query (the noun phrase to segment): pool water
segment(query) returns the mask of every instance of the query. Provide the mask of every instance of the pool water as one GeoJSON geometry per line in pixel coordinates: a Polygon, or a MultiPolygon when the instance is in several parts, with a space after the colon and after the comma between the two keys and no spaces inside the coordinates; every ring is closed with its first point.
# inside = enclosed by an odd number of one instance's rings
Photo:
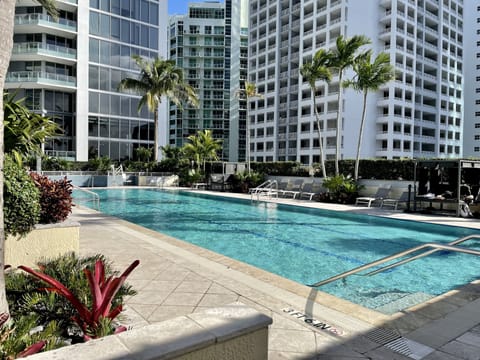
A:
{"type": "MultiPolygon", "coordinates": [[[[303,284],[311,284],[394,253],[428,242],[447,243],[461,237],[475,233],[480,234],[479,230],[389,219],[379,217],[269,203],[213,197],[204,194],[154,189],[109,189],[96,191],[100,196],[100,208],[103,213],[109,214],[219,253],[303,284]]],[[[317,288],[320,290],[369,308],[389,314],[422,302],[479,278],[480,258],[472,255],[440,251],[434,254],[373,276],[354,275],[317,288]]],[[[459,245],[480,251],[480,242],[472,240],[459,245]]]]}

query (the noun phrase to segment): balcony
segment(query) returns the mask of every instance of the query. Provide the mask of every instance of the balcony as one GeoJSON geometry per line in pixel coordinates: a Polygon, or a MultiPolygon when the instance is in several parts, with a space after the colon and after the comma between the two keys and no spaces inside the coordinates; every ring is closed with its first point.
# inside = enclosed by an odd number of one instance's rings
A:
{"type": "Polygon", "coordinates": [[[76,77],[69,76],[67,75],[50,73],[42,71],[22,71],[18,72],[8,72],[5,81],[6,88],[18,88],[28,83],[28,88],[43,88],[67,91],[69,90],[76,91],[76,77]]]}
{"type": "Polygon", "coordinates": [[[51,34],[71,38],[76,37],[77,27],[77,22],[61,18],[56,21],[50,16],[45,14],[23,14],[21,15],[15,15],[14,20],[15,27],[14,29],[15,33],[38,33],[39,31],[38,27],[48,28],[44,31],[51,34]]]}
{"type": "Polygon", "coordinates": [[[76,62],[77,51],[75,49],[49,44],[37,42],[32,42],[30,43],[14,43],[12,51],[12,60],[17,61],[26,61],[43,60],[70,65],[76,62]]]}
{"type": "Polygon", "coordinates": [[[75,161],[76,159],[76,151],[72,151],[54,150],[45,150],[45,155],[52,157],[63,159],[69,161],[75,161]]]}
{"type": "MultiPolygon", "coordinates": [[[[76,12],[78,5],[78,0],[57,0],[55,6],[60,10],[64,10],[74,12],[76,12]]],[[[17,6],[38,6],[38,2],[34,0],[17,0],[17,6]]]]}

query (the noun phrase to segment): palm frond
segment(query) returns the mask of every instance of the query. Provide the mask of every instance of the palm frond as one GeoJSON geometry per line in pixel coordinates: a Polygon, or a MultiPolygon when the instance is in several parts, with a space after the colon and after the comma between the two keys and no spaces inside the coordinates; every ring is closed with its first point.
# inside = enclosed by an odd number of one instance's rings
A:
{"type": "Polygon", "coordinates": [[[48,14],[54,18],[56,20],[58,19],[59,13],[54,0],[37,0],[38,3],[46,10],[48,14]]]}

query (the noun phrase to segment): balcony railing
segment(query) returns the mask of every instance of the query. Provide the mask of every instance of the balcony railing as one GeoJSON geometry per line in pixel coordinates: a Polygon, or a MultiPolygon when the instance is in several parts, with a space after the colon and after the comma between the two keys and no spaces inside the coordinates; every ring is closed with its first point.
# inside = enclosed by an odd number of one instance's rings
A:
{"type": "Polygon", "coordinates": [[[66,30],[72,31],[76,31],[77,27],[77,22],[69,20],[63,18],[55,19],[49,15],[43,14],[23,14],[21,15],[15,15],[15,25],[26,25],[45,24],[51,26],[59,27],[66,30]]]}
{"type": "Polygon", "coordinates": [[[18,72],[8,72],[6,78],[6,82],[40,82],[38,81],[54,83],[67,86],[76,86],[76,77],[60,74],[50,73],[42,71],[22,71],[18,72]]]}
{"type": "Polygon", "coordinates": [[[76,49],[69,48],[61,46],[54,45],[37,42],[33,42],[29,43],[15,43],[12,50],[13,54],[22,54],[41,53],[45,53],[50,55],[70,58],[75,60],[77,52],[76,49]]]}

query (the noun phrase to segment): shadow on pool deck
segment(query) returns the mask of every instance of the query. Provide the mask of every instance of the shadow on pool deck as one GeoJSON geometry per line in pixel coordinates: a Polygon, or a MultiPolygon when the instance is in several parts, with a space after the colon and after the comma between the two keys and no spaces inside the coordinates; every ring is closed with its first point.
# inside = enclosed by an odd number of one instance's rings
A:
{"type": "MultiPolygon", "coordinates": [[[[127,315],[130,326],[138,327],[213,307],[239,301],[248,305],[272,317],[273,323],[269,332],[269,359],[327,359],[331,358],[380,359],[464,359],[477,358],[480,351],[480,298],[480,284],[476,282],[391,316],[381,314],[215,253],[121,220],[79,207],[76,207],[72,216],[73,220],[80,222],[81,254],[103,253],[120,269],[139,258],[142,265],[132,273],[128,282],[138,291],[137,295],[127,300],[127,315]],[[331,332],[332,327],[345,334],[337,337],[331,332]],[[398,352],[404,348],[403,355],[398,352]]],[[[364,209],[349,209],[355,211],[364,209]]]]}

